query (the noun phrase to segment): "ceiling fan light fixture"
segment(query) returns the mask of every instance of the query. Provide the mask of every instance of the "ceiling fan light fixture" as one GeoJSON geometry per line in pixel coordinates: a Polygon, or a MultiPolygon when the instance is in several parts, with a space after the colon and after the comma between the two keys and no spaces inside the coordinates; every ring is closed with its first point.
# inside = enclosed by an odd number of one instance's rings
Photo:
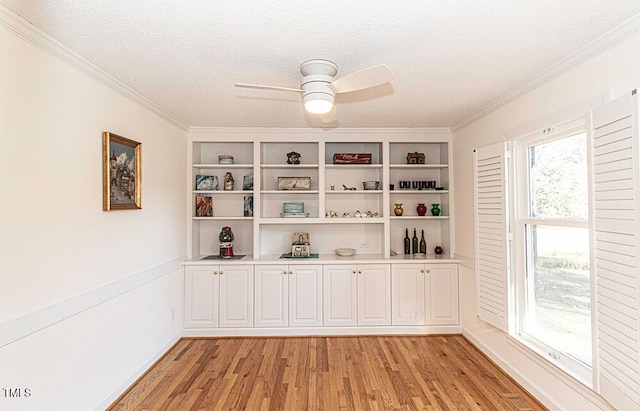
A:
{"type": "Polygon", "coordinates": [[[332,95],[323,93],[310,93],[305,95],[304,95],[303,99],[305,110],[310,113],[317,114],[325,114],[331,111],[333,107],[334,102],[334,98],[332,95]]]}

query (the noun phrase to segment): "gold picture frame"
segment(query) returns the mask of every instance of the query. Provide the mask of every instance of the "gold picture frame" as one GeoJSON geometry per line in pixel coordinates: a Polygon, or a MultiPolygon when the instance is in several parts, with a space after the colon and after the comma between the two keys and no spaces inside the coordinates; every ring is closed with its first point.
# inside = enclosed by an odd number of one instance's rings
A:
{"type": "Polygon", "coordinates": [[[123,137],[110,132],[103,132],[103,211],[133,209],[141,209],[141,143],[123,137]]]}

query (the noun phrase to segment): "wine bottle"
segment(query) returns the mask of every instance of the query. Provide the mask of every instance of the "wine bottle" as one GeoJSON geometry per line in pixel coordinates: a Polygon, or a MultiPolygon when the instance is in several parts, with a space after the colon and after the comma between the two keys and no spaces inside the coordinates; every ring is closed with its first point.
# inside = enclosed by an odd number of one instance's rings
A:
{"type": "Polygon", "coordinates": [[[414,227],[414,231],[412,241],[412,245],[413,253],[418,253],[419,251],[418,244],[418,240],[416,232],[416,230],[414,227]]]}
{"type": "Polygon", "coordinates": [[[411,252],[411,248],[410,239],[408,235],[408,227],[406,230],[404,241],[404,254],[410,254],[411,252]]]}
{"type": "Polygon", "coordinates": [[[422,230],[421,238],[420,243],[420,253],[425,254],[426,254],[426,243],[424,235],[424,230],[422,230]]]}

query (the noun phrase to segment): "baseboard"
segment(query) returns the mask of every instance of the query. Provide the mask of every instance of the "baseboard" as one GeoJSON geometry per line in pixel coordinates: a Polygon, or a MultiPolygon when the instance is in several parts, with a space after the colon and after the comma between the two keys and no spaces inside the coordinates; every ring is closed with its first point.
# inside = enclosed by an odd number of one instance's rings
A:
{"type": "Polygon", "coordinates": [[[232,336],[243,337],[267,337],[290,336],[340,336],[363,335],[422,335],[445,334],[461,334],[461,326],[379,326],[377,327],[290,327],[256,328],[198,328],[192,329],[186,328],[182,330],[182,337],[228,337],[232,336]]]}
{"type": "Polygon", "coordinates": [[[115,402],[137,381],[149,371],[159,360],[163,358],[166,353],[179,341],[181,337],[180,333],[175,335],[144,364],[123,382],[100,404],[94,409],[97,411],[101,411],[106,409],[115,402]]]}

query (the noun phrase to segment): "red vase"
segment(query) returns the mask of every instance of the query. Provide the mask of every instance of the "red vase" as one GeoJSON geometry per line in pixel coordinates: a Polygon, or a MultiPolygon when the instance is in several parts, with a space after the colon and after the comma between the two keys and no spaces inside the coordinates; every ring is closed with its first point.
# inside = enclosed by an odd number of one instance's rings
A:
{"type": "Polygon", "coordinates": [[[419,216],[423,216],[426,214],[427,208],[424,203],[419,203],[419,205],[417,207],[417,212],[419,216]]]}

